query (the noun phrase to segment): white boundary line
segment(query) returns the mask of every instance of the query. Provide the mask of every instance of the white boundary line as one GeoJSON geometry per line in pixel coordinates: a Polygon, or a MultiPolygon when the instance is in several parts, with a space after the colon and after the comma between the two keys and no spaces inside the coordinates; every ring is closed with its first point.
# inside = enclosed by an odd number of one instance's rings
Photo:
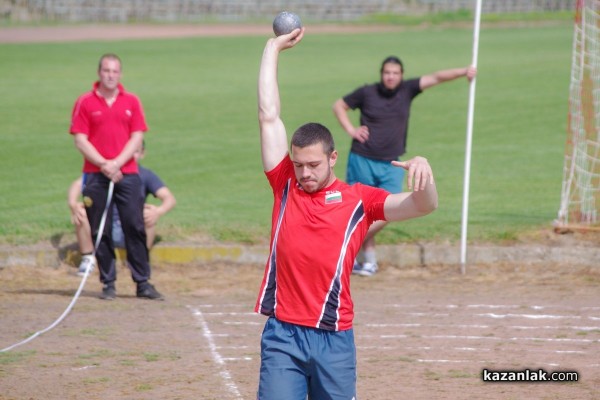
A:
{"type": "MultiPolygon", "coordinates": [[[[449,309],[474,308],[503,309],[531,309],[538,310],[551,309],[574,310],[600,310],[600,306],[591,306],[573,307],[558,305],[534,305],[512,304],[466,304],[462,305],[450,304],[442,304],[436,305],[434,304],[430,306],[433,308],[449,309]]],[[[403,308],[423,308],[423,304],[405,304],[389,303],[387,304],[383,304],[382,307],[403,308]]]]}
{"type": "Polygon", "coordinates": [[[187,306],[196,318],[200,325],[203,331],[203,335],[207,340],[213,361],[220,367],[219,375],[223,380],[228,391],[238,399],[242,400],[243,398],[237,386],[233,380],[231,375],[225,365],[225,361],[230,359],[224,359],[218,351],[214,341],[215,335],[212,334],[202,312],[196,307],[187,306]]]}
{"type": "MultiPolygon", "coordinates": [[[[425,339],[445,339],[470,340],[493,341],[526,341],[549,342],[580,343],[600,343],[600,339],[581,339],[559,338],[528,337],[504,337],[488,336],[466,335],[421,335],[420,338],[425,339]]],[[[409,338],[409,335],[399,334],[375,335],[367,335],[360,335],[363,337],[377,337],[383,339],[404,339],[409,338]]]]}
{"type": "Polygon", "coordinates": [[[584,331],[600,331],[600,326],[570,326],[552,325],[536,326],[514,325],[501,325],[497,326],[489,325],[463,324],[433,324],[425,323],[427,324],[415,323],[392,323],[388,324],[368,323],[364,325],[373,328],[418,328],[422,327],[427,328],[432,327],[448,329],[450,328],[463,329],[480,329],[501,328],[505,328],[521,330],[532,330],[545,329],[550,330],[555,329],[562,329],[584,331]]]}

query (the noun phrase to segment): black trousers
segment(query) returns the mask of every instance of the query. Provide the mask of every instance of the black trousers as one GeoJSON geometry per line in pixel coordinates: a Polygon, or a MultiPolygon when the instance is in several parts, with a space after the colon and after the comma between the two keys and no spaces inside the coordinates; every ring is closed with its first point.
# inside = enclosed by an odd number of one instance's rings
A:
{"type": "MultiPolygon", "coordinates": [[[[139,174],[124,174],[123,179],[114,185],[112,201],[117,206],[125,239],[127,258],[133,281],[139,283],[149,281],[151,273],[143,214],[144,200],[142,192],[142,183],[139,174]]],[[[96,243],[99,227],[106,204],[110,180],[101,173],[87,174],[85,187],[83,193],[87,216],[90,223],[94,244],[96,243]]],[[[116,259],[113,241],[111,236],[112,228],[112,205],[109,209],[101,239],[96,252],[96,256],[99,265],[100,281],[105,284],[114,282],[116,278],[116,259]]]]}

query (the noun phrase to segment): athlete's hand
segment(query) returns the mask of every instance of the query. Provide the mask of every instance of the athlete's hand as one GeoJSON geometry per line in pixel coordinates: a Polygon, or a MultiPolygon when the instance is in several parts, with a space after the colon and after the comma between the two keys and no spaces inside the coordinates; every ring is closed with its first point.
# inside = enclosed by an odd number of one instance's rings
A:
{"type": "Polygon", "coordinates": [[[289,33],[290,34],[281,35],[277,37],[269,39],[268,43],[276,46],[279,51],[282,51],[293,47],[301,41],[304,35],[305,29],[303,26],[302,28],[298,28],[289,33]]]}
{"type": "Polygon", "coordinates": [[[368,127],[363,125],[357,128],[352,132],[351,136],[355,139],[361,143],[365,143],[369,138],[369,131],[368,127]]]}
{"type": "Polygon", "coordinates": [[[114,183],[118,183],[123,177],[123,175],[118,164],[115,160],[107,160],[101,164],[101,172],[114,183]]]}
{"type": "Polygon", "coordinates": [[[476,77],[477,73],[477,69],[475,66],[471,65],[468,68],[467,66],[466,76],[469,82],[470,82],[476,77]]]}
{"type": "Polygon", "coordinates": [[[123,175],[121,171],[120,171],[117,172],[117,173],[112,176],[111,181],[114,183],[118,183],[121,179],[122,181],[123,175]]]}
{"type": "Polygon", "coordinates": [[[78,202],[71,207],[71,222],[73,225],[80,226],[85,222],[83,221],[87,221],[87,216],[84,205],[82,202],[78,202]]]}
{"type": "Polygon", "coordinates": [[[157,224],[158,220],[160,217],[160,211],[157,206],[156,206],[152,204],[145,204],[144,207],[143,215],[145,224],[145,226],[154,226],[157,224]]]}
{"type": "Polygon", "coordinates": [[[408,189],[416,191],[425,190],[427,183],[432,184],[434,183],[433,173],[431,167],[426,158],[417,156],[407,161],[392,161],[392,165],[403,168],[408,171],[407,181],[408,189]]]}

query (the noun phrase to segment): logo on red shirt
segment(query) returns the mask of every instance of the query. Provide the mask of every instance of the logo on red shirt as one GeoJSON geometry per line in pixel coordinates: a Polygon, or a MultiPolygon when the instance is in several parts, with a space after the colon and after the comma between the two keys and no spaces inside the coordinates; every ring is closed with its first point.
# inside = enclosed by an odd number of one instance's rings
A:
{"type": "Polygon", "coordinates": [[[328,191],[325,196],[325,204],[331,204],[338,203],[342,202],[342,193],[338,191],[328,191]]]}

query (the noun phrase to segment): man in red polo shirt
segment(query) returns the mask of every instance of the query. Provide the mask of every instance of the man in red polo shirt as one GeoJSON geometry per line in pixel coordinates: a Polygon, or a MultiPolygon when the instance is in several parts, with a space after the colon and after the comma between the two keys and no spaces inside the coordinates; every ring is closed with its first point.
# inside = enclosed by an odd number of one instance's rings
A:
{"type": "Polygon", "coordinates": [[[147,130],[143,108],[137,96],[126,91],[120,82],[121,74],[121,61],[116,54],[105,54],[100,59],[98,70],[99,80],[94,83],[92,90],[81,95],[74,104],[70,132],[74,137],[75,145],[84,157],[83,172],[88,175],[83,195],[87,214],[95,241],[98,234],[103,235],[95,253],[99,264],[100,277],[103,287],[100,299],[113,300],[116,296],[115,282],[116,278],[116,268],[114,246],[111,239],[112,215],[107,216],[104,232],[98,233],[99,226],[106,203],[109,183],[114,182],[113,200],[121,217],[122,228],[126,239],[127,258],[131,268],[132,278],[137,285],[137,297],[152,299],[163,299],[162,295],[149,283],[151,272],[143,215],[144,201],[141,188],[142,183],[139,174],[134,152],[142,146],[144,132],[147,130]]]}

